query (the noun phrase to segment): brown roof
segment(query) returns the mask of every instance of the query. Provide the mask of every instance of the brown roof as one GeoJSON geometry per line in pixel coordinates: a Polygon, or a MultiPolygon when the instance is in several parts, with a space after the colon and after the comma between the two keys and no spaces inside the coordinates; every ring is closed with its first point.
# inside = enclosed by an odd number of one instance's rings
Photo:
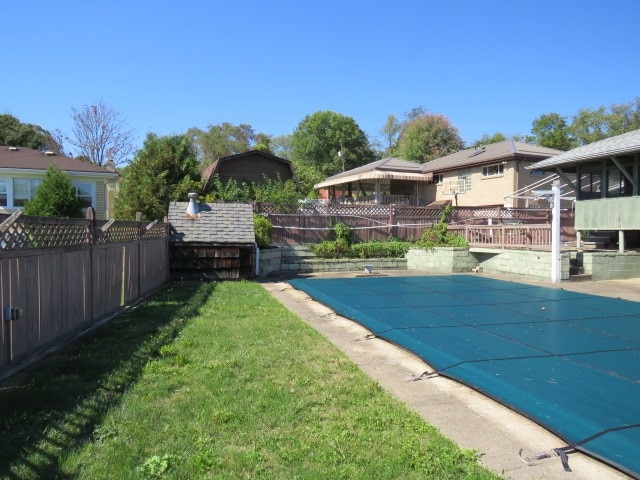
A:
{"type": "Polygon", "coordinates": [[[542,147],[512,140],[504,141],[478,147],[466,149],[422,164],[422,172],[439,172],[472,166],[485,164],[497,161],[510,159],[518,157],[527,159],[533,162],[545,159],[562,153],[562,151],[546,147],[542,147]]]}
{"type": "Polygon", "coordinates": [[[51,152],[43,152],[25,147],[18,147],[0,146],[0,168],[36,170],[46,171],[53,162],[59,170],[69,172],[117,175],[116,173],[104,168],[62,155],[51,152]]]}
{"type": "MultiPolygon", "coordinates": [[[[286,164],[292,169],[291,165],[291,161],[260,150],[253,150],[224,157],[217,160],[212,163],[203,170],[201,176],[202,181],[206,184],[209,182],[210,178],[214,176],[223,162],[231,161],[246,156],[255,155],[259,155],[272,160],[286,164]]],[[[292,174],[293,176],[293,169],[292,174]]]]}

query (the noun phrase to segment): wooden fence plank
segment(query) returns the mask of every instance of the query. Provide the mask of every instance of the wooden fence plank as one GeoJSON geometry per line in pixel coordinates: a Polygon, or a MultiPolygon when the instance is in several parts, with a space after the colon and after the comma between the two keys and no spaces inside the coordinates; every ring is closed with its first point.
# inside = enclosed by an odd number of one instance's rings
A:
{"type": "Polygon", "coordinates": [[[168,249],[168,229],[165,224],[160,224],[148,231],[138,222],[114,222],[112,226],[97,234],[92,232],[91,222],[86,220],[48,219],[21,216],[17,222],[5,231],[0,242],[0,313],[2,317],[0,331],[0,369],[29,356],[48,344],[70,335],[87,325],[116,311],[125,303],[129,303],[145,293],[159,286],[169,278],[168,249]],[[4,307],[21,307],[24,315],[18,320],[4,321],[4,307]],[[144,293],[141,285],[145,281],[144,293]]]}

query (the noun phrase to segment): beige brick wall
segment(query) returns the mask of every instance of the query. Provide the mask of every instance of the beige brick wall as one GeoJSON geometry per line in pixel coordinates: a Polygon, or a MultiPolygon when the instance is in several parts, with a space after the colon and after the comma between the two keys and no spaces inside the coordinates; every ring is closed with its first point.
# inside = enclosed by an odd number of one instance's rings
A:
{"type": "MultiPolygon", "coordinates": [[[[531,163],[514,159],[505,163],[497,162],[491,165],[503,164],[503,173],[499,175],[486,177],[482,176],[483,166],[470,167],[471,181],[471,187],[465,194],[458,194],[458,206],[504,205],[505,201],[504,197],[545,177],[533,176],[530,171],[524,168],[531,163]]],[[[440,184],[421,185],[419,196],[426,204],[434,201],[449,200],[455,205],[455,196],[445,194],[450,185],[458,185],[458,170],[442,172],[443,180],[440,184]]],[[[526,202],[522,199],[506,199],[512,207],[524,207],[526,202]]],[[[547,208],[549,204],[541,200],[540,207],[547,208]]]]}

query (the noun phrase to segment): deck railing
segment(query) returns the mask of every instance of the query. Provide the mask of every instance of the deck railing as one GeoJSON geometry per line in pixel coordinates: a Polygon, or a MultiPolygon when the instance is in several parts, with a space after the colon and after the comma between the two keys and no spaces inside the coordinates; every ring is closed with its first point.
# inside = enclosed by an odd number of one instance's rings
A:
{"type": "Polygon", "coordinates": [[[472,247],[505,248],[543,248],[550,247],[551,243],[551,225],[546,224],[542,225],[532,224],[520,224],[516,225],[481,225],[449,226],[448,231],[463,236],[472,247]]]}

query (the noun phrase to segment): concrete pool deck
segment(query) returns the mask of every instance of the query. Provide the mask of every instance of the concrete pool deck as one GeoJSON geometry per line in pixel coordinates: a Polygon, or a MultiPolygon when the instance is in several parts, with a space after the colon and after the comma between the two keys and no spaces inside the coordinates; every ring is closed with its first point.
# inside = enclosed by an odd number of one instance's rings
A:
{"type": "MultiPolygon", "coordinates": [[[[569,454],[570,473],[564,471],[558,456],[527,464],[520,457],[528,457],[566,445],[563,441],[531,421],[469,388],[443,377],[425,378],[420,376],[429,368],[424,362],[406,351],[378,338],[367,339],[368,331],[351,320],[336,315],[330,309],[311,299],[304,293],[293,289],[286,281],[263,282],[264,287],[285,306],[323,334],[383,387],[402,401],[463,448],[473,449],[481,455],[480,461],[488,468],[506,478],[515,479],[622,479],[628,476],[580,453],[569,454]]],[[[567,281],[557,285],[546,282],[523,280],[510,277],[486,275],[488,277],[636,301],[640,301],[640,279],[572,283],[567,281]]],[[[338,274],[313,274],[314,277],[352,277],[358,274],[351,271],[338,274]]],[[[379,275],[423,275],[425,272],[385,271],[379,275]]]]}

